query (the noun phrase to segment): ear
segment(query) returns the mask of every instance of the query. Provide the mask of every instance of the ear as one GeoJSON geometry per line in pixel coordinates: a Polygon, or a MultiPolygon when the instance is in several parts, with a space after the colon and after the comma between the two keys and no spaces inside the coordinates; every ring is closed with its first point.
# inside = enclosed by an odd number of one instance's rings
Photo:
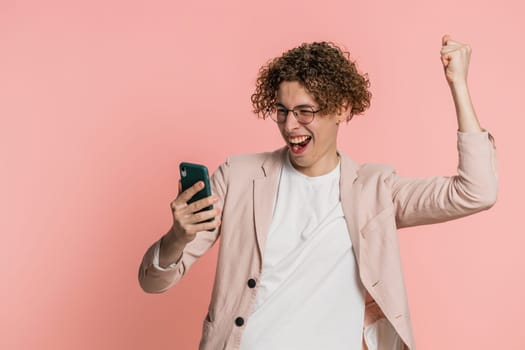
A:
{"type": "Polygon", "coordinates": [[[344,121],[349,120],[349,118],[348,118],[352,108],[352,105],[349,103],[345,103],[339,110],[338,114],[337,115],[337,124],[338,124],[344,121]]]}

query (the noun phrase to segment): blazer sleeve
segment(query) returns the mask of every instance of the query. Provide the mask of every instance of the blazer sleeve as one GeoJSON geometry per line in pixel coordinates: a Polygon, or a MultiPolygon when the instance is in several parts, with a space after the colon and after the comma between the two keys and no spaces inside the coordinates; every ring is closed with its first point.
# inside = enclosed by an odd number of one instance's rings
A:
{"type": "Polygon", "coordinates": [[[496,201],[498,189],[498,180],[496,150],[494,138],[487,130],[483,129],[479,132],[465,132],[457,131],[458,166],[456,176],[438,176],[423,178],[399,176],[394,169],[385,181],[392,191],[392,198],[396,213],[396,224],[398,228],[443,222],[467,216],[492,207],[496,201]]]}
{"type": "MultiPolygon", "coordinates": [[[[179,261],[175,262],[171,265],[165,268],[159,267],[159,260],[160,238],[146,251],[139,267],[138,276],[140,286],[145,292],[152,293],[161,293],[167,290],[177,283],[188,271],[193,263],[210,249],[218,239],[221,227],[220,226],[213,231],[204,231],[198,232],[194,240],[187,244],[179,261]]],[[[218,206],[222,208],[227,193],[229,172],[229,164],[226,160],[212,175],[210,185],[213,193],[219,197],[218,206]]]]}

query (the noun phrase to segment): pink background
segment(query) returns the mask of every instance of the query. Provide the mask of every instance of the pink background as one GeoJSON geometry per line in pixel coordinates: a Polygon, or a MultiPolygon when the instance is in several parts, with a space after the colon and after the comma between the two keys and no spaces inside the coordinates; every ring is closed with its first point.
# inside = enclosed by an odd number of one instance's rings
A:
{"type": "Polygon", "coordinates": [[[454,175],[457,167],[455,110],[438,55],[443,33],[472,46],[469,82],[474,105],[482,126],[494,135],[498,149],[500,188],[497,204],[490,210],[460,220],[398,231],[416,343],[419,349],[524,349],[525,275],[523,213],[523,154],[525,146],[523,109],[525,51],[523,47],[525,7],[520,0],[495,2],[465,1],[384,1],[260,2],[240,1],[181,3],[173,1],[0,1],[0,117],[1,202],[0,279],[0,349],[196,349],[212,286],[218,244],[200,260],[176,287],[161,295],[145,294],[137,282],[137,269],[145,250],[171,226],[169,203],[176,196],[179,161],[203,162],[212,170],[230,154],[272,150],[283,145],[273,122],[257,120],[251,112],[250,98],[259,67],[269,59],[305,41],[332,40],[348,49],[362,71],[370,73],[373,107],[341,128],[339,147],[357,161],[392,163],[402,175],[454,175]]]}

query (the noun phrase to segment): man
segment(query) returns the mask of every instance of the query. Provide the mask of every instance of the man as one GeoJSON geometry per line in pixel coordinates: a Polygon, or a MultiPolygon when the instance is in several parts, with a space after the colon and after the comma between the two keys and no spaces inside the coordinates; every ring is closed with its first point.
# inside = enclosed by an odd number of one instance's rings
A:
{"type": "Polygon", "coordinates": [[[457,112],[459,162],[457,176],[449,177],[413,178],[399,176],[390,165],[369,163],[358,164],[337,149],[337,134],[340,123],[364,112],[370,103],[369,83],[340,48],[328,42],[304,44],[285,53],[261,69],[252,99],[254,111],[264,118],[271,117],[277,124],[286,146],[273,152],[232,156],[212,175],[213,196],[188,204],[189,199],[202,188],[202,182],[179,194],[171,204],[174,222],[172,228],[146,252],[139,270],[139,282],[146,292],[161,293],[178,282],[194,262],[210,248],[220,235],[221,241],[215,281],[209,310],[204,321],[200,349],[411,349],[415,349],[400,260],[396,228],[442,222],[466,216],[489,208],[495,203],[497,194],[497,171],[494,139],[478,122],[468,93],[467,80],[470,47],[445,35],[442,39],[441,59],[457,112]],[[215,209],[197,212],[212,203],[215,209]],[[213,217],[213,222],[202,222],[213,217]]]}

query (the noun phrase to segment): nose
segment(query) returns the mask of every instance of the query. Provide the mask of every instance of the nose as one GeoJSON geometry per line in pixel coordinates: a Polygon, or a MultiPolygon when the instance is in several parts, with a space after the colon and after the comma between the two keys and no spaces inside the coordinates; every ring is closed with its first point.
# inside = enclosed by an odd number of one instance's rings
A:
{"type": "Polygon", "coordinates": [[[298,128],[300,125],[295,116],[293,111],[291,109],[288,113],[284,126],[286,131],[291,131],[298,128]]]}

